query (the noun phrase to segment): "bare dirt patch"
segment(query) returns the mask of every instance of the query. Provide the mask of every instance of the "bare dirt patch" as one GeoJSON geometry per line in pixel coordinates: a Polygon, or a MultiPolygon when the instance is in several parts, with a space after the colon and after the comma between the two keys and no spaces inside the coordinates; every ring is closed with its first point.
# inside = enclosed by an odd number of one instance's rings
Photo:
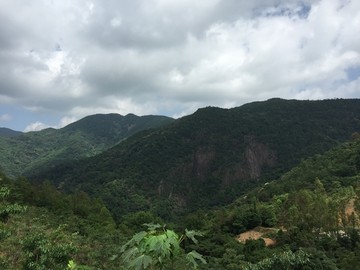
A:
{"type": "Polygon", "coordinates": [[[257,227],[252,230],[247,231],[241,234],[236,237],[237,240],[242,243],[246,243],[247,240],[254,240],[263,239],[265,243],[266,246],[269,246],[277,244],[276,243],[274,239],[267,237],[267,235],[271,233],[275,233],[279,230],[274,228],[257,227]]]}
{"type": "Polygon", "coordinates": [[[355,209],[355,199],[351,199],[348,203],[345,208],[345,213],[347,217],[351,216],[353,213],[356,214],[355,209]]]}
{"type": "Polygon", "coordinates": [[[360,218],[355,206],[355,198],[352,199],[351,198],[345,206],[344,212],[339,215],[339,224],[345,224],[354,223],[355,226],[359,227],[360,225],[360,218]]]}

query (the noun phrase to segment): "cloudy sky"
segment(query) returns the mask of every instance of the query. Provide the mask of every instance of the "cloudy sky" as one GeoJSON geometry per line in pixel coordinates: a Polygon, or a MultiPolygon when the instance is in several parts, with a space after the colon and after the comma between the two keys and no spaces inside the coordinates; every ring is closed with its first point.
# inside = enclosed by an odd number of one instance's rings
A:
{"type": "Polygon", "coordinates": [[[0,0],[0,125],[22,131],[38,130],[50,126],[58,128],[89,114],[114,112],[122,114],[133,113],[138,115],[157,114],[179,117],[194,112],[197,108],[207,106],[232,107],[253,101],[264,100],[274,97],[293,99],[360,98],[360,1],[355,0],[159,0],[0,0]]]}

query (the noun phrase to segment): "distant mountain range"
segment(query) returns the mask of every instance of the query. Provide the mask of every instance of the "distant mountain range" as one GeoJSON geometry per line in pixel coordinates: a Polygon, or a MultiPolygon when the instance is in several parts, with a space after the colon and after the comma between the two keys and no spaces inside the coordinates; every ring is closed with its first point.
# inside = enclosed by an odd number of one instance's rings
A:
{"type": "Polygon", "coordinates": [[[129,114],[125,116],[117,114],[99,114],[88,116],[61,129],[54,129],[50,128],[41,131],[24,133],[14,131],[4,128],[0,129],[0,166],[8,176],[17,176],[42,169],[51,167],[62,162],[69,162],[98,154],[134,134],[142,130],[159,127],[173,122],[173,119],[165,116],[144,116],[140,117],[133,114],[129,114]]]}
{"type": "Polygon", "coordinates": [[[8,128],[0,127],[0,137],[15,137],[22,134],[22,132],[16,131],[13,130],[8,128]]]}
{"type": "Polygon", "coordinates": [[[77,161],[42,167],[40,172],[28,171],[31,178],[38,181],[48,179],[65,190],[83,190],[91,194],[101,197],[115,214],[120,216],[128,211],[153,208],[160,217],[186,209],[196,209],[200,207],[224,204],[229,202],[263,180],[275,179],[303,159],[325,151],[338,144],[349,139],[354,132],[360,131],[360,100],[342,100],[305,101],[273,99],[263,102],[255,102],[231,109],[223,109],[212,107],[200,109],[193,114],[174,121],[157,129],[139,132],[104,152],[89,158],[77,161]]]}

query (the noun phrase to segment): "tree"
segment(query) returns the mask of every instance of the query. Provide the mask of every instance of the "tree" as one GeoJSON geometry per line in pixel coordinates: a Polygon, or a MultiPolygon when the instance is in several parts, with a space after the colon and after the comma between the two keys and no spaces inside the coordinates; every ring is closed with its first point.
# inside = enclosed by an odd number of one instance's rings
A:
{"type": "Polygon", "coordinates": [[[273,270],[271,269],[281,270],[298,269],[298,267],[306,265],[310,262],[310,255],[301,249],[294,253],[291,251],[287,251],[277,254],[275,254],[271,257],[263,260],[255,264],[248,263],[242,268],[245,270],[273,270]]]}
{"type": "Polygon", "coordinates": [[[0,175],[0,240],[5,238],[9,236],[11,233],[4,227],[4,223],[6,223],[11,215],[14,214],[19,214],[25,211],[26,211],[26,207],[18,204],[16,203],[12,203],[7,200],[10,194],[10,189],[7,187],[2,185],[2,179],[0,175]]]}
{"type": "Polygon", "coordinates": [[[40,232],[33,232],[27,236],[25,238],[22,242],[22,248],[24,252],[25,256],[25,260],[23,263],[23,270],[42,270],[49,269],[60,270],[65,269],[71,259],[73,254],[76,250],[76,248],[62,231],[62,227],[60,227],[55,231],[50,233],[40,232]]]}
{"type": "Polygon", "coordinates": [[[4,186],[0,186],[0,221],[2,222],[6,222],[11,214],[16,214],[24,212],[27,208],[16,203],[11,203],[7,201],[7,198],[10,194],[10,190],[8,187],[4,186]]]}
{"type": "Polygon", "coordinates": [[[171,269],[183,269],[182,267],[186,264],[188,268],[197,269],[200,262],[206,264],[205,260],[200,254],[193,250],[185,254],[184,250],[180,245],[186,238],[192,240],[196,245],[197,243],[195,236],[200,236],[200,233],[193,231],[185,230],[185,234],[179,237],[173,230],[165,229],[165,226],[161,226],[158,224],[143,224],[148,227],[148,231],[142,231],[134,235],[131,240],[126,243],[122,248],[122,258],[126,269],[133,269],[137,270],[150,269],[171,269]]]}

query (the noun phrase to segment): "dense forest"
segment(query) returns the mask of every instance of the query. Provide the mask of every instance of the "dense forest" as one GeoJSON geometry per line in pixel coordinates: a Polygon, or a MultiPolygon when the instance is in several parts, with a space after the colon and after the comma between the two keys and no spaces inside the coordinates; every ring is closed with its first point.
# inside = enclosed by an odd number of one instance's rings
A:
{"type": "Polygon", "coordinates": [[[27,171],[27,175],[11,176],[2,173],[0,177],[0,269],[241,269],[356,269],[360,262],[359,206],[360,180],[360,100],[301,101],[273,99],[265,102],[258,102],[231,109],[203,108],[193,114],[152,129],[140,131],[106,150],[90,158],[65,161],[27,171]]]}
{"type": "Polygon", "coordinates": [[[273,99],[265,102],[257,102],[231,109],[223,109],[212,107],[200,109],[193,114],[179,119],[158,129],[140,132],[102,153],[90,158],[49,167],[43,167],[42,171],[26,175],[34,181],[47,179],[66,192],[77,190],[85,191],[91,196],[100,196],[119,223],[122,216],[135,211],[151,211],[154,215],[170,221],[187,212],[227,204],[257,185],[279,177],[303,159],[323,152],[350,138],[353,132],[360,130],[360,100],[295,101],[291,100],[273,99]]]}
{"type": "Polygon", "coordinates": [[[96,155],[113,146],[132,135],[142,130],[156,128],[171,123],[174,119],[163,116],[143,116],[141,117],[131,114],[124,116],[117,114],[99,114],[86,117],[61,129],[54,129],[50,128],[37,132],[22,133],[3,128],[0,129],[0,163],[5,173],[10,176],[17,176],[22,175],[61,163],[79,159],[96,155]]]}

